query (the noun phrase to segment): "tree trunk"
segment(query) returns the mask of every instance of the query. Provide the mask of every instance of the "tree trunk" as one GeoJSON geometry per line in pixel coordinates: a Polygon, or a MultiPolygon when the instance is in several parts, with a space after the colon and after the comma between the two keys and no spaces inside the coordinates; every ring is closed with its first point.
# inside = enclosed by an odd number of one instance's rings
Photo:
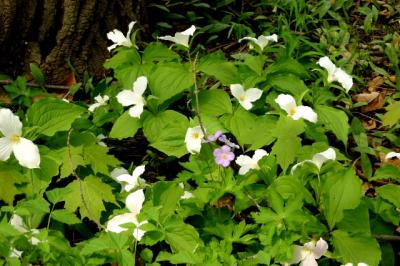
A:
{"type": "Polygon", "coordinates": [[[116,28],[126,33],[128,22],[133,21],[140,21],[142,26],[146,24],[144,0],[0,0],[0,72],[13,76],[28,72],[30,62],[38,64],[45,74],[47,82],[51,84],[64,84],[71,73],[71,69],[75,69],[77,74],[82,74],[87,71],[96,78],[101,78],[104,74],[103,62],[110,56],[107,48],[110,44],[106,37],[106,33],[116,28]]]}

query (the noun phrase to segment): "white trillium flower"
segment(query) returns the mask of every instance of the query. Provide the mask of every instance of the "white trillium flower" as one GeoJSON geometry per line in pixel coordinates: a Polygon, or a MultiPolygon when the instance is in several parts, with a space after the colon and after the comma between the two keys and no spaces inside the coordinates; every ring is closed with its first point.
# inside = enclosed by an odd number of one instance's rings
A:
{"type": "MultiPolygon", "coordinates": [[[[278,36],[275,34],[267,36],[264,35],[260,35],[258,38],[250,37],[245,37],[239,40],[239,42],[243,41],[244,40],[248,40],[252,42],[258,46],[262,50],[267,46],[269,42],[274,41],[272,42],[277,42],[278,40],[278,36]]],[[[250,48],[252,48],[252,45],[250,45],[250,48]]]]}
{"type": "Polygon", "coordinates": [[[19,119],[19,117],[15,115],[8,109],[2,108],[4,109],[0,109],[0,132],[5,136],[0,138],[0,161],[7,161],[13,152],[20,165],[29,168],[39,168],[40,162],[40,156],[38,148],[33,142],[25,138],[21,137],[22,131],[22,124],[19,119]]]}
{"type": "Polygon", "coordinates": [[[141,76],[137,78],[137,79],[133,84],[133,89],[131,90],[124,90],[122,91],[116,96],[119,103],[124,106],[132,106],[129,110],[129,114],[131,117],[140,118],[141,113],[142,114],[145,103],[144,99],[143,94],[146,89],[148,80],[146,76],[141,76]]]}
{"type": "Polygon", "coordinates": [[[385,159],[386,160],[396,159],[400,159],[400,153],[392,152],[390,152],[386,154],[385,159]]]}
{"type": "Polygon", "coordinates": [[[317,114],[310,107],[306,106],[297,106],[295,100],[291,95],[285,94],[280,94],[275,100],[275,101],[281,108],[287,112],[288,116],[295,120],[302,118],[311,122],[316,123],[317,121],[317,114]]]}
{"type": "Polygon", "coordinates": [[[200,152],[201,148],[202,139],[204,138],[204,135],[202,130],[200,126],[195,126],[197,127],[189,128],[188,128],[186,133],[185,140],[186,147],[187,149],[191,154],[198,153],[200,152]]]}
{"type": "Polygon", "coordinates": [[[137,22],[133,21],[129,23],[128,27],[128,31],[126,36],[124,36],[122,32],[116,29],[115,29],[107,34],[107,38],[111,40],[111,41],[115,43],[107,48],[110,51],[118,46],[120,46],[131,47],[132,45],[131,39],[130,38],[131,32],[135,23],[137,22]]]}
{"type": "Polygon", "coordinates": [[[320,258],[327,252],[328,248],[328,243],[324,240],[321,237],[317,242],[313,241],[306,243],[302,246],[295,245],[295,251],[294,256],[290,264],[296,264],[300,262],[300,266],[317,266],[318,264],[316,260],[320,258]]]}
{"type": "Polygon", "coordinates": [[[253,157],[250,157],[246,155],[239,155],[235,161],[240,167],[239,172],[240,175],[244,175],[249,171],[252,169],[258,170],[260,168],[257,162],[265,156],[269,155],[269,153],[262,149],[257,149],[254,153],[253,157]]]}
{"type": "Polygon", "coordinates": [[[336,81],[338,81],[346,91],[347,92],[350,90],[353,85],[353,81],[352,76],[351,76],[345,72],[340,68],[336,67],[336,65],[326,56],[321,58],[320,58],[317,63],[319,65],[327,70],[328,74],[328,76],[327,81],[330,83],[336,81]]]}
{"type": "Polygon", "coordinates": [[[142,225],[148,223],[148,221],[139,222],[137,218],[142,208],[143,202],[144,204],[145,198],[144,193],[142,189],[140,189],[130,194],[126,199],[126,206],[131,212],[119,215],[118,215],[109,220],[106,227],[106,230],[112,232],[116,233],[120,233],[129,230],[121,225],[125,225],[123,224],[133,223],[136,227],[133,232],[133,235],[136,240],[140,241],[145,233],[140,227],[142,225]]]}
{"type": "Polygon", "coordinates": [[[252,102],[254,102],[258,100],[262,95],[262,90],[261,90],[257,88],[252,88],[245,90],[244,89],[242,85],[238,84],[231,84],[230,87],[231,92],[234,97],[238,100],[240,104],[244,109],[249,110],[251,109],[253,105],[252,102]]]}
{"type": "Polygon", "coordinates": [[[317,166],[318,170],[320,170],[322,166],[326,161],[331,160],[335,160],[336,158],[336,153],[334,149],[332,148],[328,148],[328,149],[320,153],[315,154],[311,160],[306,160],[297,164],[293,166],[291,172],[293,173],[297,167],[304,164],[305,163],[311,163],[317,166]]]}
{"type": "MultiPolygon", "coordinates": [[[[368,264],[361,262],[356,265],[358,266],[368,266],[368,264]]],[[[344,265],[341,266],[353,266],[353,263],[348,263],[344,265]]]]}
{"type": "Polygon", "coordinates": [[[123,190],[127,192],[128,192],[135,188],[136,187],[141,183],[145,183],[145,180],[139,177],[144,173],[145,169],[145,166],[143,165],[137,167],[133,170],[132,175],[130,175],[127,173],[126,173],[116,176],[116,180],[124,184],[123,186],[123,190]]]}
{"type": "Polygon", "coordinates": [[[113,179],[117,180],[117,177],[124,174],[128,174],[128,171],[125,169],[121,167],[117,168],[116,168],[112,170],[110,174],[113,179]]]}
{"type": "MultiPolygon", "coordinates": [[[[194,196],[191,192],[187,191],[184,191],[184,194],[179,198],[182,199],[189,199],[194,197],[194,196]]],[[[179,184],[179,186],[183,189],[184,189],[184,185],[181,181],[179,184]]]]}
{"type": "Polygon", "coordinates": [[[22,255],[23,251],[20,251],[14,248],[12,248],[10,253],[10,257],[13,258],[13,257],[16,258],[20,258],[22,255]]]}
{"type": "Polygon", "coordinates": [[[193,36],[194,32],[195,32],[196,28],[193,24],[191,27],[186,30],[182,32],[176,32],[174,36],[166,35],[168,36],[158,37],[158,39],[164,40],[171,41],[175,43],[180,44],[186,47],[189,47],[189,36],[193,36]]]}
{"type": "MultiPolygon", "coordinates": [[[[38,234],[39,232],[39,230],[35,229],[29,230],[23,221],[22,217],[14,213],[9,222],[16,230],[22,233],[27,233],[29,232],[33,234],[38,234]]],[[[38,245],[41,241],[37,238],[33,236],[31,236],[29,240],[30,241],[32,245],[38,245]]]]}
{"type": "Polygon", "coordinates": [[[104,96],[103,98],[101,95],[98,95],[94,98],[96,102],[95,103],[90,105],[88,109],[91,113],[92,112],[97,108],[101,106],[102,106],[106,105],[108,100],[109,100],[109,96],[105,95],[104,96]]]}
{"type": "Polygon", "coordinates": [[[106,138],[107,137],[103,134],[99,134],[98,136],[97,134],[96,140],[98,145],[105,147],[107,147],[106,143],[102,141],[102,140],[106,138]]]}

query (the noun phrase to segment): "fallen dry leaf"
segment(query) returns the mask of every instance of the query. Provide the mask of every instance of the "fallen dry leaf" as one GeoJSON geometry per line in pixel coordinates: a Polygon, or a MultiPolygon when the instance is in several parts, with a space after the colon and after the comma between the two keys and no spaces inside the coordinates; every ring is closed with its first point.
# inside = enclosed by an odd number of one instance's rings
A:
{"type": "Polygon", "coordinates": [[[374,92],[376,91],[369,93],[362,93],[353,95],[353,100],[357,102],[364,102],[369,103],[378,97],[381,94],[378,92],[374,92]]]}
{"type": "Polygon", "coordinates": [[[395,83],[397,79],[396,76],[397,75],[391,75],[389,78],[390,81],[394,83],[395,83]]]}
{"type": "Polygon", "coordinates": [[[363,127],[367,130],[371,130],[376,128],[376,121],[372,119],[368,120],[364,120],[362,123],[363,127]]]}
{"type": "Polygon", "coordinates": [[[380,87],[384,82],[384,78],[382,76],[378,76],[376,77],[370,81],[369,80],[368,86],[368,90],[369,92],[373,92],[377,90],[376,89],[380,87]]]}
{"type": "Polygon", "coordinates": [[[379,93],[379,96],[377,97],[366,105],[361,107],[361,112],[365,113],[368,112],[380,109],[384,106],[385,100],[385,94],[383,93],[379,93]]]}

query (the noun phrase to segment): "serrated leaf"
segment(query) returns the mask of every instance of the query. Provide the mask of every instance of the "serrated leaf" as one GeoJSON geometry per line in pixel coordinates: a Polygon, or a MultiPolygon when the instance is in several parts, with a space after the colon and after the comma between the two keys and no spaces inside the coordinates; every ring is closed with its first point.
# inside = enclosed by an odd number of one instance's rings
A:
{"type": "Polygon", "coordinates": [[[390,202],[396,206],[396,208],[400,208],[400,186],[398,185],[392,184],[388,184],[377,188],[376,189],[377,194],[382,198],[390,202]]]}
{"type": "Polygon", "coordinates": [[[232,113],[232,104],[229,95],[225,91],[221,90],[214,89],[212,90],[207,90],[199,92],[199,107],[201,111],[201,114],[212,116],[219,116],[226,113],[232,113]]]}
{"type": "Polygon", "coordinates": [[[69,225],[81,223],[80,219],[73,213],[67,210],[63,209],[59,210],[54,210],[51,214],[52,219],[53,219],[58,221],[69,225]]]}
{"type": "Polygon", "coordinates": [[[72,192],[70,188],[66,187],[62,187],[64,188],[56,188],[46,192],[47,199],[52,203],[55,204],[59,202],[63,201],[64,194],[65,195],[71,192],[72,192]]]}
{"type": "Polygon", "coordinates": [[[182,193],[178,193],[180,189],[182,191],[176,183],[173,183],[160,181],[160,182],[155,183],[152,190],[153,194],[153,206],[163,206],[160,210],[159,215],[162,219],[168,216],[173,214],[177,204],[180,198],[182,193]]]}
{"type": "Polygon", "coordinates": [[[332,107],[326,106],[317,106],[315,109],[318,115],[318,121],[322,123],[328,130],[331,130],[342,143],[347,146],[347,142],[349,130],[350,126],[349,125],[348,118],[345,112],[332,107]]]}
{"type": "Polygon", "coordinates": [[[0,199],[9,204],[12,205],[14,198],[19,192],[17,188],[16,189],[15,184],[20,182],[24,180],[23,176],[15,169],[11,166],[7,165],[6,163],[0,162],[0,199]]]}
{"type": "Polygon", "coordinates": [[[37,128],[37,133],[42,134],[48,136],[53,136],[56,132],[69,130],[71,128],[71,124],[83,113],[86,112],[86,109],[80,106],[62,101],[57,99],[47,98],[35,103],[28,109],[27,114],[27,119],[30,125],[37,128]]]}
{"type": "Polygon", "coordinates": [[[386,107],[387,112],[383,115],[383,121],[382,119],[383,126],[389,126],[391,127],[395,125],[399,121],[400,117],[400,101],[398,101],[386,107]]]}
{"type": "Polygon", "coordinates": [[[39,67],[35,64],[33,63],[31,63],[29,64],[32,75],[37,83],[42,87],[44,87],[45,83],[45,78],[42,72],[39,67]]]}
{"type": "Polygon", "coordinates": [[[60,156],[63,158],[61,167],[60,172],[60,177],[63,178],[68,176],[72,174],[75,169],[79,166],[83,166],[88,164],[89,163],[85,161],[83,157],[83,146],[73,147],[75,146],[70,146],[59,150],[60,156]]]}
{"type": "Polygon", "coordinates": [[[129,115],[129,111],[126,111],[116,120],[112,128],[109,136],[112,138],[121,139],[132,137],[136,134],[137,130],[142,126],[140,119],[132,117],[129,115]]]}
{"type": "Polygon", "coordinates": [[[82,218],[85,217],[92,219],[100,220],[101,212],[105,210],[105,207],[103,201],[117,204],[115,197],[112,191],[112,187],[107,184],[103,183],[100,178],[93,176],[89,176],[82,180],[76,180],[69,184],[67,187],[71,189],[71,192],[66,195],[64,199],[65,203],[65,208],[71,212],[75,212],[78,208],[82,218]],[[83,197],[86,204],[82,201],[82,197],[83,197]],[[88,213],[87,207],[90,211],[88,213]]]}
{"type": "Polygon", "coordinates": [[[198,247],[202,246],[202,242],[196,229],[192,226],[184,223],[175,219],[173,219],[167,223],[165,227],[165,240],[170,246],[173,252],[187,251],[188,252],[194,253],[198,247]]]}
{"type": "Polygon", "coordinates": [[[105,175],[109,175],[109,167],[111,168],[115,168],[121,163],[113,156],[108,154],[108,148],[95,144],[94,145],[86,146],[83,149],[83,157],[85,162],[90,165],[90,166],[94,172],[95,173],[101,173],[105,175]]]}

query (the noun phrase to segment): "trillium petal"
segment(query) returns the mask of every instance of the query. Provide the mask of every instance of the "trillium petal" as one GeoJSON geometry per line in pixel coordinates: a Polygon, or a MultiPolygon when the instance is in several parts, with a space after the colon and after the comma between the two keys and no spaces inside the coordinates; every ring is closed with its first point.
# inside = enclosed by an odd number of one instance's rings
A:
{"type": "Polygon", "coordinates": [[[188,129],[186,133],[185,140],[186,147],[189,152],[193,154],[195,153],[199,153],[201,149],[201,145],[204,135],[200,126],[195,126],[197,127],[189,128],[188,129]]]}
{"type": "Polygon", "coordinates": [[[280,94],[275,100],[275,101],[280,107],[280,108],[284,110],[289,114],[293,111],[291,110],[295,110],[297,105],[295,100],[291,95],[285,94],[280,94]]]}
{"type": "Polygon", "coordinates": [[[303,254],[303,247],[301,246],[295,245],[294,248],[294,252],[292,260],[291,259],[290,264],[296,264],[303,260],[304,259],[303,254]]]}
{"type": "Polygon", "coordinates": [[[385,158],[386,160],[395,159],[395,158],[400,159],[400,153],[392,152],[390,152],[386,154],[385,158]]]}
{"type": "Polygon", "coordinates": [[[95,104],[91,104],[88,109],[90,112],[94,112],[95,109],[101,106],[101,104],[99,103],[93,103],[95,104]]]}
{"type": "Polygon", "coordinates": [[[22,132],[22,124],[18,116],[14,115],[10,109],[5,108],[1,108],[0,111],[0,132],[6,137],[11,137],[14,135],[21,136],[22,132]]]}
{"type": "Polygon", "coordinates": [[[258,43],[258,39],[255,39],[257,38],[246,36],[248,37],[246,37],[239,39],[239,42],[242,42],[244,40],[248,40],[253,42],[257,44],[258,46],[257,41],[258,43]]]}
{"type": "Polygon", "coordinates": [[[126,37],[126,39],[130,40],[131,33],[134,25],[135,25],[136,21],[133,21],[129,23],[128,26],[128,31],[126,37]]]}
{"type": "Polygon", "coordinates": [[[245,92],[242,85],[238,84],[231,84],[230,87],[231,93],[236,99],[240,100],[241,97],[245,97],[245,92]]]}
{"type": "Polygon", "coordinates": [[[135,105],[129,109],[129,115],[132,117],[136,118],[140,118],[141,115],[143,111],[144,107],[144,105],[142,104],[137,104],[135,105]]]}
{"type": "Polygon", "coordinates": [[[351,76],[342,70],[343,69],[337,68],[334,74],[334,78],[339,82],[346,91],[347,92],[350,90],[353,85],[353,81],[352,76],[351,76]]]}
{"type": "Polygon", "coordinates": [[[158,39],[169,41],[177,43],[176,42],[176,38],[170,35],[165,35],[167,36],[158,37],[158,39]]]}
{"type": "Polygon", "coordinates": [[[311,122],[316,123],[318,118],[316,113],[310,107],[306,106],[299,106],[295,109],[297,110],[295,114],[291,117],[295,120],[297,120],[300,118],[302,118],[311,122]]]}
{"type": "Polygon", "coordinates": [[[325,56],[321,58],[320,58],[317,63],[319,65],[327,70],[329,75],[333,75],[336,69],[336,67],[334,63],[328,58],[330,57],[325,56]]]}
{"type": "Polygon", "coordinates": [[[301,261],[300,266],[318,266],[318,264],[315,258],[310,254],[309,254],[301,261]]]}
{"type": "Polygon", "coordinates": [[[127,173],[128,174],[122,174],[116,177],[117,181],[121,182],[132,183],[133,181],[133,180],[132,176],[127,173]]]}
{"type": "Polygon", "coordinates": [[[107,34],[107,38],[109,39],[116,44],[119,45],[126,41],[126,37],[124,36],[122,32],[116,29],[114,29],[114,30],[108,33],[107,34]]]}
{"type": "Polygon", "coordinates": [[[22,217],[14,213],[9,222],[16,230],[23,233],[28,232],[28,231],[24,222],[23,221],[22,217]]]}
{"type": "Polygon", "coordinates": [[[27,139],[21,137],[18,143],[12,145],[13,151],[14,154],[20,165],[31,169],[34,168],[39,168],[40,162],[40,156],[38,147],[31,141],[27,139]]]}
{"type": "Polygon", "coordinates": [[[113,169],[111,173],[110,174],[112,178],[117,179],[118,177],[119,176],[124,174],[128,174],[128,171],[125,169],[121,167],[119,168],[117,168],[113,169]]]}
{"type": "Polygon", "coordinates": [[[124,106],[129,106],[140,103],[141,101],[141,96],[134,92],[130,90],[124,90],[120,92],[119,92],[117,96],[116,96],[119,103],[124,106]]]}
{"type": "Polygon", "coordinates": [[[333,148],[329,148],[323,152],[315,154],[312,159],[312,162],[320,169],[323,164],[324,163],[329,160],[335,160],[336,158],[336,153],[334,149],[333,148]]]}
{"type": "Polygon", "coordinates": [[[239,100],[240,105],[241,105],[244,109],[249,110],[253,107],[253,105],[250,101],[246,100],[242,101],[243,100],[239,100]]]}
{"type": "Polygon", "coordinates": [[[139,214],[142,207],[144,200],[145,202],[145,197],[144,193],[142,189],[140,189],[128,195],[126,199],[126,207],[133,213],[137,215],[138,214],[139,214]]]}
{"type": "Polygon", "coordinates": [[[138,241],[140,241],[146,232],[143,230],[139,228],[135,228],[133,232],[133,234],[134,238],[138,241]]]}
{"type": "Polygon", "coordinates": [[[314,258],[317,259],[318,259],[327,252],[328,248],[328,244],[324,239],[320,238],[317,242],[314,249],[313,250],[314,258]]]}
{"type": "Polygon", "coordinates": [[[176,33],[174,39],[175,39],[175,43],[180,44],[186,47],[190,46],[189,45],[189,35],[185,35],[180,33],[176,33]]]}
{"type": "Polygon", "coordinates": [[[186,142],[186,147],[188,151],[192,154],[196,153],[200,153],[201,147],[201,139],[194,139],[196,140],[192,140],[188,142],[186,142]]]}
{"type": "Polygon", "coordinates": [[[6,137],[2,137],[1,139],[0,137],[0,159],[1,161],[5,161],[8,160],[12,152],[12,145],[10,139],[6,137]]]}
{"type": "Polygon", "coordinates": [[[140,165],[142,166],[137,166],[132,173],[132,177],[136,178],[136,179],[140,177],[144,172],[145,170],[145,165],[140,165]]]}
{"type": "Polygon", "coordinates": [[[117,44],[112,44],[112,45],[107,47],[107,49],[109,52],[114,49],[119,45],[117,44]]]}
{"type": "Polygon", "coordinates": [[[265,156],[269,155],[269,153],[262,149],[258,149],[254,152],[253,159],[254,160],[258,162],[259,160],[265,156]]]}
{"type": "Polygon", "coordinates": [[[245,175],[248,171],[252,169],[252,166],[254,162],[253,159],[246,155],[239,155],[235,161],[239,166],[241,166],[239,170],[239,174],[241,175],[245,175]]]}
{"type": "Polygon", "coordinates": [[[263,91],[257,88],[251,88],[245,91],[245,97],[247,101],[253,102],[261,98],[263,91]]]}
{"type": "Polygon", "coordinates": [[[143,95],[144,91],[145,91],[147,86],[148,80],[146,76],[141,76],[136,79],[136,80],[133,84],[133,92],[134,92],[139,95],[143,95]]]}
{"type": "Polygon", "coordinates": [[[122,227],[120,226],[126,224],[130,223],[134,223],[136,220],[137,222],[136,215],[133,213],[127,213],[119,215],[118,215],[114,217],[107,222],[106,230],[112,232],[116,233],[120,233],[129,229],[122,227]]]}
{"type": "Polygon", "coordinates": [[[182,32],[179,32],[183,35],[188,35],[192,36],[194,33],[196,29],[197,28],[193,25],[191,25],[191,27],[186,30],[182,32]]]}

